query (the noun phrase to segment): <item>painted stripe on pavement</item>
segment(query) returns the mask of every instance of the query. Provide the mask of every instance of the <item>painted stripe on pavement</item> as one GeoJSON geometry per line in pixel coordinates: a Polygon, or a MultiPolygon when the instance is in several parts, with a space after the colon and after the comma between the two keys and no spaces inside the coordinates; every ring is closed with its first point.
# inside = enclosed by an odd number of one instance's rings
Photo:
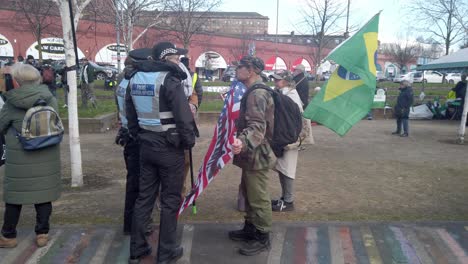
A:
{"type": "Polygon", "coordinates": [[[339,233],[341,242],[341,246],[343,251],[344,259],[345,263],[350,264],[358,263],[357,262],[354,251],[353,247],[353,243],[352,243],[350,231],[348,227],[340,227],[339,229],[339,233]]]}
{"type": "Polygon", "coordinates": [[[448,234],[446,230],[439,228],[435,230],[454,254],[460,261],[462,263],[467,263],[468,257],[465,252],[455,240],[448,234]]]}
{"type": "Polygon", "coordinates": [[[399,243],[401,247],[402,252],[406,257],[409,263],[421,263],[421,261],[417,255],[415,250],[403,234],[402,230],[399,228],[391,225],[390,229],[394,234],[395,238],[399,243]]]}
{"type": "Polygon", "coordinates": [[[68,259],[67,259],[73,251],[76,246],[80,240],[81,239],[83,230],[81,228],[71,233],[71,234],[68,238],[68,239],[64,241],[65,242],[60,245],[60,251],[52,258],[52,262],[50,263],[63,263],[68,261],[68,259]]]}
{"type": "Polygon", "coordinates": [[[318,244],[318,256],[317,254],[318,262],[320,264],[326,264],[331,263],[330,239],[328,229],[326,225],[321,225],[323,226],[318,227],[317,234],[319,243],[318,244]]]}
{"type": "Polygon", "coordinates": [[[421,242],[425,244],[427,251],[432,258],[434,263],[449,263],[447,255],[444,254],[445,248],[440,245],[437,244],[430,232],[430,228],[425,228],[415,227],[414,230],[417,237],[421,242]]]}
{"type": "Polygon", "coordinates": [[[116,260],[116,263],[127,263],[130,256],[130,236],[125,236],[122,241],[122,245],[121,246],[116,253],[118,253],[118,256],[116,260]]]}
{"type": "Polygon", "coordinates": [[[79,259],[78,264],[88,264],[95,255],[104,238],[104,235],[110,230],[106,228],[97,228],[93,233],[89,240],[89,243],[86,248],[84,248],[79,259]]]}
{"type": "Polygon", "coordinates": [[[390,247],[392,256],[392,261],[398,263],[408,263],[408,260],[404,253],[403,254],[402,246],[398,240],[396,239],[395,235],[392,231],[389,226],[385,226],[384,229],[384,233],[385,241],[387,246],[390,247]]]}
{"type": "Polygon", "coordinates": [[[306,263],[311,264],[317,264],[318,262],[318,241],[317,228],[312,227],[308,227],[306,230],[306,263]]]}
{"type": "Polygon", "coordinates": [[[279,227],[276,231],[275,229],[272,235],[271,248],[271,249],[268,256],[267,263],[270,264],[276,264],[281,263],[281,258],[283,250],[284,241],[286,232],[286,229],[283,227],[279,227]]]}
{"type": "Polygon", "coordinates": [[[54,233],[50,233],[49,236],[49,241],[45,247],[39,248],[33,254],[26,263],[27,264],[35,264],[40,263],[41,259],[42,258],[46,255],[49,250],[54,244],[63,231],[64,230],[59,229],[54,233]]]}
{"type": "Polygon", "coordinates": [[[181,246],[182,246],[184,250],[184,254],[182,257],[178,262],[179,263],[184,263],[186,264],[190,263],[192,246],[194,234],[194,226],[192,225],[188,225],[188,224],[183,226],[183,234],[181,246]]]}
{"type": "Polygon", "coordinates": [[[407,228],[403,228],[405,236],[409,242],[415,250],[421,262],[421,263],[428,264],[434,264],[434,262],[426,250],[425,246],[417,237],[413,229],[407,228]]]}
{"type": "Polygon", "coordinates": [[[101,264],[104,263],[105,259],[115,235],[116,232],[113,230],[109,230],[109,231],[105,233],[104,237],[97,250],[96,253],[89,263],[97,264],[101,264]]]}
{"type": "Polygon", "coordinates": [[[369,258],[367,254],[366,248],[364,244],[361,232],[359,226],[352,226],[350,227],[351,233],[351,238],[355,254],[357,261],[357,263],[364,264],[370,264],[369,262],[369,258]]]}
{"type": "Polygon", "coordinates": [[[306,244],[305,246],[306,238],[306,228],[300,227],[302,228],[297,228],[296,231],[294,243],[294,263],[305,263],[306,261],[306,244]]]}
{"type": "Polygon", "coordinates": [[[336,227],[329,227],[330,247],[331,259],[331,263],[336,264],[344,264],[344,257],[341,245],[340,236],[340,235],[336,227]]]}
{"type": "Polygon", "coordinates": [[[67,257],[67,262],[73,263],[77,263],[81,258],[81,256],[83,252],[88,247],[90,242],[90,238],[94,235],[95,231],[94,229],[89,229],[85,231],[80,240],[73,250],[71,254],[67,257]]]}
{"type": "Polygon", "coordinates": [[[2,259],[2,263],[13,263],[15,259],[16,259],[28,248],[32,245],[33,245],[33,237],[35,237],[34,231],[27,235],[29,236],[24,237],[22,241],[16,247],[12,249],[8,249],[10,252],[2,259]]]}
{"type": "Polygon", "coordinates": [[[370,264],[383,264],[380,254],[376,245],[376,242],[369,227],[365,226],[361,228],[361,231],[364,244],[366,248],[367,254],[369,256],[369,260],[370,264]]]}

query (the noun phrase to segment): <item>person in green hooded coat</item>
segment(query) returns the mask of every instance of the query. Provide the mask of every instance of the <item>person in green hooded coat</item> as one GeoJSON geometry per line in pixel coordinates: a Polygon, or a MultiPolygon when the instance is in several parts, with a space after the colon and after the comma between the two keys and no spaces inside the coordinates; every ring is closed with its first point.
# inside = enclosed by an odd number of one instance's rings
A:
{"type": "Polygon", "coordinates": [[[27,110],[32,107],[40,98],[57,111],[57,102],[55,98],[50,92],[47,86],[41,84],[42,80],[39,71],[29,64],[16,64],[13,68],[11,74],[20,87],[9,91],[4,94],[6,101],[0,112],[0,133],[5,134],[6,154],[3,197],[5,204],[4,220],[0,237],[0,248],[11,248],[17,245],[16,235],[17,237],[16,227],[18,223],[22,206],[26,204],[34,204],[36,211],[36,242],[39,247],[46,245],[48,241],[49,221],[52,210],[52,202],[60,198],[61,178],[60,148],[59,144],[42,149],[30,151],[25,151],[16,136],[16,131],[21,131],[23,119],[27,110]]]}

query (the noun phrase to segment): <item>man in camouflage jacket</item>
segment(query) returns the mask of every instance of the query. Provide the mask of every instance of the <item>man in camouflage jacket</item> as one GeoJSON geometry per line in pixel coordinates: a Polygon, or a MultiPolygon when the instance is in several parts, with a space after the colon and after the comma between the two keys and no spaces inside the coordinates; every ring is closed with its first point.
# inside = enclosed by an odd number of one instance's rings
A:
{"type": "MultiPolygon", "coordinates": [[[[271,229],[272,219],[272,212],[270,196],[268,192],[268,172],[275,164],[276,158],[267,140],[272,138],[274,125],[274,104],[272,96],[266,89],[256,89],[250,92],[247,91],[242,100],[239,119],[237,125],[238,134],[233,144],[234,160],[234,164],[242,168],[242,174],[241,187],[247,198],[245,222],[243,229],[229,232],[229,236],[231,240],[250,242],[238,251],[244,255],[255,255],[270,248],[269,233],[271,229]]],[[[260,74],[264,68],[264,64],[261,59],[251,56],[247,56],[242,58],[236,71],[237,79],[245,84],[250,89],[259,84],[264,85],[260,74]]]]}

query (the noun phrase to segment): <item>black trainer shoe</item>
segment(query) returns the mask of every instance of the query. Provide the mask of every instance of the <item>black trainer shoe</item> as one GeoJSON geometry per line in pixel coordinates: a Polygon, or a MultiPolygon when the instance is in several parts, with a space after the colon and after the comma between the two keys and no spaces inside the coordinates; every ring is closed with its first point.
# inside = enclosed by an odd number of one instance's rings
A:
{"type": "Polygon", "coordinates": [[[168,259],[164,260],[160,260],[156,263],[161,264],[165,264],[176,263],[178,259],[180,259],[183,255],[183,248],[181,247],[179,247],[175,249],[171,255],[172,256],[168,259]]]}
{"type": "Polygon", "coordinates": [[[277,204],[284,199],[283,198],[282,196],[280,199],[275,200],[271,200],[271,205],[273,206],[277,204]]]}
{"type": "Polygon", "coordinates": [[[256,255],[264,251],[268,251],[269,250],[271,246],[269,237],[269,233],[265,233],[258,230],[257,229],[254,236],[254,240],[251,241],[247,243],[241,248],[239,249],[239,253],[246,256],[251,256],[256,255]]]}
{"type": "Polygon", "coordinates": [[[392,135],[400,135],[401,133],[402,132],[394,131],[396,132],[392,132],[392,135]]]}
{"type": "Polygon", "coordinates": [[[289,211],[293,211],[294,209],[294,203],[292,202],[286,202],[282,200],[280,200],[276,205],[272,205],[272,211],[278,212],[289,211]]]}
{"type": "Polygon", "coordinates": [[[243,228],[240,230],[230,231],[228,234],[229,238],[234,241],[240,241],[247,242],[253,240],[254,238],[255,233],[256,229],[254,225],[253,224],[246,221],[243,228]]]}

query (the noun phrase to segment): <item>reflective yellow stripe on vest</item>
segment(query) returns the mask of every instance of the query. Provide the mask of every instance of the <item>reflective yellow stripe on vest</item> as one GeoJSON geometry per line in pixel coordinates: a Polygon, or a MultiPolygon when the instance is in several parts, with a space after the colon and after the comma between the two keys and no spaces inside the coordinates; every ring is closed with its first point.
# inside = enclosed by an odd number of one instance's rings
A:
{"type": "Polygon", "coordinates": [[[192,88],[195,89],[195,86],[198,78],[198,74],[196,73],[195,72],[192,78],[192,88]]]}

